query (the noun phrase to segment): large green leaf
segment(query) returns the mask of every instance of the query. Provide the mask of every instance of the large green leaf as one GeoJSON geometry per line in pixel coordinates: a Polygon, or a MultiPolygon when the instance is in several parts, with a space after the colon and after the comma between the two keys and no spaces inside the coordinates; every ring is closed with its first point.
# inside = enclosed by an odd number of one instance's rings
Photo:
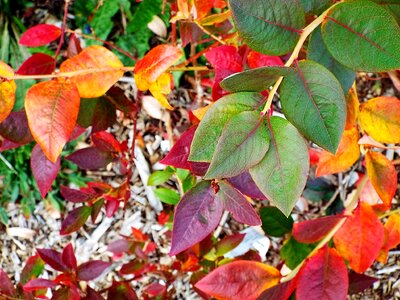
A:
{"type": "Polygon", "coordinates": [[[247,44],[256,51],[266,54],[273,55],[279,55],[286,54],[294,48],[297,42],[302,29],[305,23],[305,17],[303,8],[298,0],[229,0],[230,5],[234,22],[240,35],[247,44]]]}
{"type": "Polygon", "coordinates": [[[219,139],[209,168],[205,176],[206,179],[216,179],[232,177],[240,174],[260,162],[268,150],[269,144],[269,138],[268,129],[266,123],[257,111],[246,111],[238,114],[230,119],[226,124],[219,139]]]}
{"type": "Polygon", "coordinates": [[[294,221],[290,214],[287,218],[278,208],[270,206],[271,207],[262,207],[259,212],[262,222],[262,228],[264,232],[268,235],[275,237],[281,237],[288,233],[292,231],[294,221]]]}
{"type": "Polygon", "coordinates": [[[331,72],[321,65],[312,61],[300,61],[297,67],[297,72],[284,78],[281,87],[281,102],[283,111],[287,119],[308,139],[330,152],[335,153],[344,130],[346,115],[346,111],[344,94],[340,84],[336,78],[331,72]]]}
{"type": "Polygon", "coordinates": [[[190,161],[211,162],[219,138],[226,123],[234,116],[243,111],[251,111],[256,109],[262,105],[264,99],[259,93],[242,92],[224,96],[209,108],[199,125],[195,133],[191,147],[189,159],[190,161]]]}
{"type": "Polygon", "coordinates": [[[249,170],[252,177],[255,182],[264,195],[287,216],[289,215],[296,202],[300,196],[306,183],[309,167],[309,161],[308,150],[306,142],[293,125],[283,118],[277,117],[270,117],[269,126],[271,138],[269,150],[261,162],[249,170]]]}
{"type": "Polygon", "coordinates": [[[280,253],[281,257],[285,260],[285,264],[291,269],[293,269],[297,267],[309,254],[313,249],[314,245],[300,243],[295,240],[292,235],[285,243],[282,247],[280,253]]]}
{"type": "Polygon", "coordinates": [[[331,10],[325,19],[322,25],[322,35],[328,49],[336,60],[353,70],[360,71],[378,72],[392,70],[400,68],[400,28],[395,19],[389,11],[375,3],[365,0],[352,1],[340,3],[331,10]]]}
{"type": "Polygon", "coordinates": [[[234,74],[224,79],[220,84],[222,88],[230,92],[250,91],[260,92],[265,90],[278,80],[278,78],[282,76],[286,76],[293,69],[286,67],[281,67],[277,66],[275,67],[263,67],[247,70],[246,71],[234,74]]]}
{"type": "Polygon", "coordinates": [[[305,12],[309,14],[317,14],[321,13],[330,6],[333,2],[333,0],[301,0],[301,3],[303,7],[305,12]]]}
{"type": "Polygon", "coordinates": [[[354,71],[346,67],[334,59],[326,47],[323,40],[320,27],[314,30],[311,36],[307,51],[307,59],[313,60],[319,63],[324,66],[334,74],[339,81],[344,91],[347,93],[355,80],[356,74],[354,71]]]}

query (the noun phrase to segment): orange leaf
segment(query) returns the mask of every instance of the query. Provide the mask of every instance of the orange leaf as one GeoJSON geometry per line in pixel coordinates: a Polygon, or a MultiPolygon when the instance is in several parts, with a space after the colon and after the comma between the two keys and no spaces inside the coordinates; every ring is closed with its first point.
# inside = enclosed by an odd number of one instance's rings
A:
{"type": "Polygon", "coordinates": [[[349,262],[349,265],[355,272],[362,273],[370,267],[378,255],[379,252],[384,241],[384,228],[378,217],[375,213],[371,206],[364,202],[361,202],[350,217],[347,219],[343,225],[335,235],[334,240],[335,245],[341,256],[349,262]]]}
{"type": "Polygon", "coordinates": [[[346,97],[346,112],[347,110],[346,117],[346,121],[345,130],[347,130],[351,129],[356,125],[356,121],[359,113],[359,102],[357,94],[353,87],[349,91],[348,95],[346,97]]]}
{"type": "Polygon", "coordinates": [[[54,163],[60,155],[63,148],[70,136],[75,126],[79,110],[80,100],[78,89],[70,80],[60,80],[62,79],[43,82],[34,85],[28,90],[25,100],[25,106],[29,127],[34,138],[41,148],[48,159],[54,163]]]}
{"type": "Polygon", "coordinates": [[[138,89],[142,91],[148,90],[151,84],[157,80],[165,71],[177,61],[179,60],[182,55],[182,50],[177,47],[169,45],[159,45],[148,52],[142,59],[138,61],[135,67],[134,72],[135,81],[138,89]]]}
{"type": "Polygon", "coordinates": [[[16,84],[15,84],[14,80],[6,81],[2,81],[1,77],[10,77],[14,76],[14,70],[4,62],[0,61],[0,123],[5,120],[12,110],[14,105],[15,99],[16,84]]]}
{"type": "Polygon", "coordinates": [[[392,162],[388,159],[382,154],[378,152],[368,151],[366,154],[366,168],[368,176],[369,177],[374,188],[381,199],[384,203],[382,208],[385,210],[390,208],[392,200],[395,194],[397,187],[397,175],[396,170],[392,162]]]}
{"type": "Polygon", "coordinates": [[[254,261],[234,261],[216,269],[199,281],[195,286],[205,293],[219,300],[240,299],[252,300],[257,298],[261,293],[263,291],[279,283],[281,276],[279,271],[273,267],[254,261]]]}
{"type": "Polygon", "coordinates": [[[385,230],[387,234],[387,239],[380,252],[379,258],[379,262],[386,263],[387,258],[389,250],[397,247],[400,243],[400,214],[394,214],[390,215],[384,226],[385,230]]]}
{"type": "Polygon", "coordinates": [[[114,85],[124,73],[120,68],[123,68],[123,65],[116,55],[107,49],[101,46],[94,45],[87,48],[74,57],[68,59],[61,64],[60,69],[61,72],[71,72],[92,69],[99,69],[99,71],[93,70],[92,72],[72,77],[71,80],[77,87],[82,98],[95,98],[104,95],[112,85],[114,85]]]}
{"type": "Polygon", "coordinates": [[[394,97],[383,97],[374,98],[369,100],[360,106],[359,124],[364,131],[374,139],[379,142],[388,143],[400,143],[400,100],[394,97]]]}
{"type": "Polygon", "coordinates": [[[358,143],[358,139],[359,137],[358,132],[354,127],[349,130],[345,130],[340,143],[337,151],[335,155],[332,154],[326,151],[322,151],[317,167],[316,174],[317,178],[319,176],[341,172],[351,167],[358,159],[360,155],[360,151],[358,143]]]}

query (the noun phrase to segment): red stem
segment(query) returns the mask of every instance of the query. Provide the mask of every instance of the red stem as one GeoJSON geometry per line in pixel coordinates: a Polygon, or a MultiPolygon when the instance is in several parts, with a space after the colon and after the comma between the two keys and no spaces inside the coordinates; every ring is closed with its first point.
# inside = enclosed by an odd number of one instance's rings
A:
{"type": "Polygon", "coordinates": [[[70,0],[65,0],[64,11],[63,20],[61,30],[61,35],[59,43],[54,57],[55,61],[54,63],[56,67],[56,63],[57,57],[58,56],[62,46],[64,42],[64,36],[66,29],[66,24],[68,12],[68,8],[70,3],[70,0]]]}

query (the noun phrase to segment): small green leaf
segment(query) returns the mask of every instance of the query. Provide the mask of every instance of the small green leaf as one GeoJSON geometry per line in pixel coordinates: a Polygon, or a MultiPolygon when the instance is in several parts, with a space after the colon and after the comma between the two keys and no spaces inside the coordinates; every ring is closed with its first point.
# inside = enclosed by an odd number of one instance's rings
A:
{"type": "Polygon", "coordinates": [[[175,170],[170,167],[167,167],[166,169],[153,172],[149,177],[148,180],[147,184],[150,186],[156,186],[164,183],[170,179],[175,172],[175,170]]]}
{"type": "Polygon", "coordinates": [[[348,92],[354,81],[357,73],[346,67],[334,59],[327,49],[323,41],[320,26],[318,28],[314,30],[311,36],[309,44],[307,50],[307,58],[316,62],[324,66],[336,76],[342,87],[346,94],[348,92]]]}
{"type": "Polygon", "coordinates": [[[348,1],[340,3],[332,8],[322,24],[322,36],[327,47],[335,59],[344,65],[356,71],[380,72],[392,70],[400,68],[400,28],[392,14],[388,10],[373,2],[365,0],[360,0],[356,1],[348,1]]]}
{"type": "Polygon", "coordinates": [[[8,223],[8,216],[6,210],[2,207],[0,207],[0,222],[4,224],[5,225],[9,224],[8,223]]]}
{"type": "Polygon", "coordinates": [[[294,48],[297,42],[302,29],[305,23],[305,17],[303,8],[299,1],[293,0],[286,1],[278,0],[229,0],[230,7],[232,12],[233,19],[240,36],[253,49],[264,54],[275,55],[279,55],[286,54],[294,48]]]}
{"type": "Polygon", "coordinates": [[[293,224],[294,222],[292,216],[286,217],[277,207],[264,207],[260,209],[260,215],[262,222],[262,228],[266,234],[275,237],[281,237],[288,233],[292,231],[293,224]]]}
{"type": "Polygon", "coordinates": [[[267,151],[269,146],[268,129],[266,124],[257,111],[246,111],[238,114],[230,119],[226,124],[218,141],[215,152],[208,170],[205,176],[206,179],[233,177],[242,173],[262,160],[267,151]]]}
{"type": "Polygon", "coordinates": [[[281,99],[282,109],[287,119],[308,139],[330,152],[335,153],[341,139],[345,124],[346,116],[346,105],[343,91],[340,84],[336,78],[331,72],[321,65],[312,61],[299,61],[296,73],[290,74],[284,78],[281,87],[281,99]]]}
{"type": "Polygon", "coordinates": [[[286,241],[284,245],[282,247],[280,252],[281,258],[285,260],[285,264],[291,269],[293,270],[295,268],[307,257],[309,253],[313,250],[314,246],[313,244],[305,244],[297,242],[293,237],[290,237],[290,239],[286,241]]]}
{"type": "Polygon", "coordinates": [[[154,192],[159,199],[166,204],[175,205],[179,202],[180,198],[180,194],[175,191],[170,189],[164,188],[158,188],[154,190],[154,192]]]}
{"type": "Polygon", "coordinates": [[[191,161],[204,162],[211,162],[219,138],[226,123],[234,116],[244,111],[251,111],[260,107],[264,101],[264,97],[257,93],[246,92],[242,92],[224,96],[211,106],[205,114],[196,131],[194,137],[191,147],[189,159],[191,161]]]}
{"type": "Polygon", "coordinates": [[[286,76],[293,69],[286,67],[282,67],[277,66],[273,67],[263,67],[247,70],[243,72],[237,73],[227,77],[219,84],[224,89],[230,92],[239,92],[243,91],[254,92],[260,92],[265,90],[278,80],[278,78],[282,76],[286,76]]]}
{"type": "Polygon", "coordinates": [[[296,202],[300,196],[306,183],[309,166],[309,158],[307,145],[304,139],[298,132],[295,127],[286,120],[279,117],[271,117],[269,125],[270,133],[271,137],[269,150],[261,162],[249,170],[252,177],[258,187],[267,198],[287,216],[289,215],[296,202]]]}

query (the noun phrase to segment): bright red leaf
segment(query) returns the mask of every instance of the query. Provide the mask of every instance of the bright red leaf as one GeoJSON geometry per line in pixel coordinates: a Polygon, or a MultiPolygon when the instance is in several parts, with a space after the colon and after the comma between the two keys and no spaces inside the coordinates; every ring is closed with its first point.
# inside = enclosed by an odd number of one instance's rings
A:
{"type": "Polygon", "coordinates": [[[250,68],[257,68],[265,66],[282,66],[284,65],[281,58],[278,56],[270,56],[254,51],[251,50],[248,55],[247,60],[248,64],[250,68]]]}
{"type": "Polygon", "coordinates": [[[18,44],[30,47],[36,47],[45,45],[55,40],[60,37],[61,33],[61,29],[59,27],[49,24],[40,24],[30,28],[22,34],[18,44]]]}
{"type": "Polygon", "coordinates": [[[121,152],[121,146],[119,142],[117,141],[113,135],[109,133],[104,131],[100,131],[100,132],[93,133],[91,136],[92,141],[98,149],[102,151],[115,152],[121,152]]]}
{"type": "Polygon", "coordinates": [[[26,75],[35,75],[50,74],[54,72],[55,68],[55,61],[53,57],[46,54],[40,53],[35,53],[30,57],[26,60],[23,63],[16,72],[17,74],[26,75]]]}

